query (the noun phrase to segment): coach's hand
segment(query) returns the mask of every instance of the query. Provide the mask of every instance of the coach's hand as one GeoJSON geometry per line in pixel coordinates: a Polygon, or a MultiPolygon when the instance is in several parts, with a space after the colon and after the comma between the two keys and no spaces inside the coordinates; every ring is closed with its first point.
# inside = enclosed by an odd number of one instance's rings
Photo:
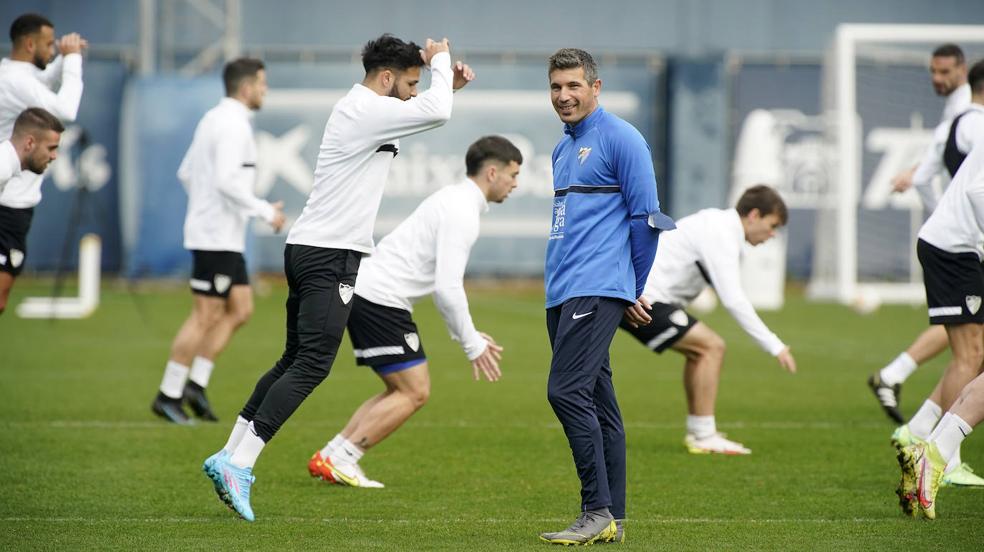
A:
{"type": "Polygon", "coordinates": [[[775,357],[781,366],[791,373],[796,373],[797,371],[796,363],[794,358],[790,351],[790,348],[787,346],[775,357]]]}
{"type": "Polygon", "coordinates": [[[501,376],[501,372],[498,363],[501,359],[501,355],[503,348],[497,344],[493,338],[487,334],[480,332],[480,334],[488,343],[485,351],[472,362],[474,378],[477,382],[480,378],[480,373],[484,375],[487,380],[493,382],[498,380],[501,376]]]}
{"type": "Polygon", "coordinates": [[[631,327],[636,328],[647,325],[652,322],[652,318],[648,311],[652,310],[651,304],[643,297],[639,297],[634,304],[626,308],[624,317],[626,321],[631,327]]]}
{"type": "Polygon", "coordinates": [[[449,42],[447,38],[445,38],[441,41],[437,42],[429,38],[425,41],[425,47],[420,50],[421,57],[425,65],[429,67],[433,56],[441,52],[450,52],[449,42]]]}
{"type": "Polygon", "coordinates": [[[271,204],[275,211],[274,217],[270,224],[275,232],[279,233],[282,229],[286,221],[285,215],[283,211],[284,203],[283,201],[278,201],[271,204]]]}
{"type": "Polygon", "coordinates": [[[454,78],[453,79],[453,90],[457,91],[465,86],[475,78],[475,73],[469,66],[461,61],[457,61],[453,67],[454,78]]]}

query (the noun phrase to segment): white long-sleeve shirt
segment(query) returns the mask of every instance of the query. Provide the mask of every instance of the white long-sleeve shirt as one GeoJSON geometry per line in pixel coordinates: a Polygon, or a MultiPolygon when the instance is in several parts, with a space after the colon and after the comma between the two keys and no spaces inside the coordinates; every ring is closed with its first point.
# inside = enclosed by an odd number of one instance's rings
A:
{"type": "Polygon", "coordinates": [[[470,361],[478,358],[485,350],[488,344],[474,327],[463,285],[463,278],[470,251],[479,234],[481,214],[489,210],[485,195],[471,179],[461,183],[444,187],[424,200],[410,216],[380,241],[374,253],[361,263],[354,293],[376,304],[412,311],[413,305],[419,299],[433,293],[436,306],[444,319],[452,338],[461,344],[470,361]]]}
{"type": "Polygon", "coordinates": [[[399,147],[399,138],[428,130],[442,125],[451,117],[453,99],[452,90],[453,77],[449,53],[444,52],[434,55],[431,61],[431,84],[428,90],[406,101],[387,96],[381,96],[361,84],[356,84],[334,107],[326,125],[314,175],[314,186],[302,212],[288,234],[287,243],[327,248],[345,249],[369,253],[373,248],[372,232],[378,209],[391,164],[399,147]]]}
{"type": "Polygon", "coordinates": [[[241,101],[226,97],[204,115],[198,124],[191,144],[180,166],[177,174],[187,190],[189,200],[184,227],[184,247],[189,250],[230,251],[242,252],[245,247],[246,226],[250,217],[256,216],[271,223],[276,213],[272,204],[254,196],[257,154],[251,123],[252,112],[241,101]]]}
{"type": "Polygon", "coordinates": [[[984,207],[984,147],[975,147],[969,153],[940,199],[938,205],[919,231],[919,238],[940,249],[953,253],[974,252],[984,261],[984,207]]]}
{"type": "Polygon", "coordinates": [[[652,269],[643,293],[646,300],[684,306],[696,298],[708,284],[712,285],[722,304],[742,327],[765,351],[774,356],[778,355],[786,346],[761,320],[743,291],[740,279],[740,261],[745,232],[736,209],[705,209],[676,221],[676,231],[662,233],[652,269]]]}
{"type": "Polygon", "coordinates": [[[13,177],[21,174],[21,162],[15,148],[9,140],[0,142],[0,194],[9,180],[13,177]]]}
{"type": "MultiPolygon", "coordinates": [[[[18,115],[24,110],[31,107],[42,107],[63,121],[74,121],[77,115],[83,90],[82,75],[82,55],[75,53],[58,58],[43,71],[29,62],[17,61],[5,58],[0,62],[0,139],[7,139],[11,136],[14,123],[18,115]],[[56,94],[51,87],[60,82],[60,86],[56,94]]],[[[0,196],[0,205],[16,208],[32,208],[40,202],[43,176],[29,171],[23,171],[19,176],[12,178],[0,196]]]]}
{"type": "Polygon", "coordinates": [[[932,211],[935,207],[938,198],[931,185],[934,178],[938,175],[946,176],[942,157],[953,118],[970,108],[972,93],[970,85],[966,83],[956,89],[947,96],[940,122],[934,129],[932,141],[927,147],[922,158],[915,171],[912,178],[913,185],[927,210],[932,211]]]}

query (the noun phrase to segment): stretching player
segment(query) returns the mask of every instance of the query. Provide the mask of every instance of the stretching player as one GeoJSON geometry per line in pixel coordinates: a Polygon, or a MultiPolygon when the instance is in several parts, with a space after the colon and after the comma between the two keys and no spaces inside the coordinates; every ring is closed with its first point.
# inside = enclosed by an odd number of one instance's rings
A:
{"type": "MultiPolygon", "coordinates": [[[[908,423],[897,428],[891,438],[892,444],[898,448],[927,439],[944,412],[950,405],[964,385],[977,375],[980,367],[969,368],[965,363],[966,359],[958,359],[954,350],[954,357],[946,372],[932,393],[908,423]]],[[[984,148],[984,61],[980,61],[970,69],[969,79],[973,92],[973,101],[968,109],[954,119],[948,133],[942,158],[949,173],[955,175],[965,162],[969,152],[984,148]]],[[[977,476],[969,466],[960,461],[959,448],[947,468],[942,485],[973,486],[984,487],[984,478],[977,476]]],[[[938,231],[930,236],[934,243],[948,244],[947,239],[938,231]]],[[[936,327],[943,327],[947,322],[932,322],[936,327]]],[[[931,232],[933,227],[927,223],[920,235],[929,227],[931,232]]],[[[930,196],[934,207],[936,202],[935,196],[930,196]]],[[[950,336],[951,346],[954,339],[950,336]]]]}
{"type": "MultiPolygon", "coordinates": [[[[934,129],[933,138],[920,163],[896,177],[893,182],[894,192],[902,192],[914,186],[928,211],[935,209],[936,200],[932,186],[933,179],[950,167],[943,164],[943,154],[954,118],[965,111],[970,106],[972,93],[968,80],[968,72],[963,51],[957,45],[948,43],[940,46],[933,51],[930,63],[930,77],[935,94],[946,98],[940,122],[934,129]]],[[[901,385],[920,365],[934,358],[947,348],[947,336],[943,327],[934,325],[922,332],[910,346],[891,362],[868,379],[868,384],[885,413],[897,423],[904,423],[905,419],[899,409],[901,385]]],[[[953,177],[954,169],[947,175],[953,177]]]]}
{"type": "Polygon", "coordinates": [[[461,88],[475,77],[469,66],[458,61],[452,69],[448,40],[427,40],[424,49],[386,34],[366,44],[362,53],[365,76],[334,107],[326,125],[314,176],[314,185],[306,205],[287,237],[284,255],[288,286],[286,340],[283,356],[262,376],[240,414],[224,447],[204,461],[203,471],[213,482],[217,495],[246,520],[255,520],[250,501],[252,469],[264,447],[311,392],[328,376],[351,311],[356,276],[362,256],[373,251],[372,230],[392,161],[399,151],[399,139],[444,125],[451,117],[454,90],[461,88]],[[431,88],[417,96],[417,89],[422,65],[431,67],[431,88]]]}
{"type": "Polygon", "coordinates": [[[761,320],[745,295],[740,283],[740,262],[742,242],[758,245],[773,237],[777,228],[787,223],[787,209],[779,194],[770,187],[759,185],[745,190],[734,209],[705,209],[677,221],[677,229],[662,237],[643,295],[652,305],[652,323],[635,326],[623,320],[620,326],[648,348],[659,354],[669,347],[685,356],[684,381],[688,405],[685,445],[694,454],[716,453],[742,455],[752,453],[749,449],[717,432],[714,411],[725,348],[725,341],[708,326],[692,317],[684,308],[708,286],[712,286],[723,304],[748,334],[786,370],[795,373],[797,364],[789,349],[761,320]]]}
{"type": "MultiPolygon", "coordinates": [[[[82,51],[88,43],[76,33],[65,35],[56,43],[53,24],[42,15],[26,14],[17,18],[10,27],[11,56],[0,61],[0,140],[10,139],[15,119],[27,108],[39,106],[63,121],[75,121],[82,95],[82,51]],[[57,47],[62,55],[51,61],[57,47]],[[51,89],[58,83],[57,93],[51,89]]],[[[27,253],[27,237],[33,216],[34,208],[41,200],[42,174],[27,168],[8,180],[0,197],[0,224],[5,235],[0,244],[0,312],[4,309],[15,280],[23,269],[27,253]]]]}
{"type": "Polygon", "coordinates": [[[981,307],[984,294],[984,251],[981,247],[981,237],[984,230],[984,147],[975,147],[968,155],[940,200],[939,205],[920,230],[917,249],[924,274],[930,324],[944,325],[954,355],[941,383],[943,403],[947,413],[925,439],[902,443],[897,457],[903,472],[897,491],[903,512],[913,516],[922,513],[928,519],[935,519],[936,493],[952,466],[960,464],[960,444],[971,428],[979,423],[984,412],[984,380],[980,374],[984,355],[984,311],[981,307]]]}
{"type": "Polygon", "coordinates": [[[471,248],[478,236],[480,215],[488,210],[488,202],[502,203],[516,185],[522,159],[520,151],[507,139],[497,136],[485,136],[471,145],[465,155],[466,179],[458,185],[445,187],[430,196],[405,220],[379,243],[374,254],[361,264],[347,327],[358,365],[369,365],[383,381],[385,390],[367,400],[353,415],[343,430],[312,456],[307,468],[313,477],[349,486],[378,487],[383,485],[366,477],[357,463],[365,451],[380,442],[404,423],[427,402],[430,391],[429,369],[421,339],[411,315],[413,303],[431,293],[454,341],[459,342],[471,363],[475,379],[482,375],[491,382],[501,377],[498,363],[502,349],[491,337],[475,330],[463,285],[463,277],[471,248]]]}
{"type": "Polygon", "coordinates": [[[255,197],[253,192],[256,176],[256,149],[251,124],[252,112],[260,109],[267,90],[264,64],[258,59],[241,58],[227,63],[222,74],[227,96],[204,115],[196,128],[193,140],[179,168],[178,175],[188,193],[188,205],[184,227],[184,247],[192,253],[193,265],[190,285],[194,300],[192,311],[175,336],[159,390],[151,406],[153,413],[171,422],[186,425],[192,422],[182,408],[182,401],[188,404],[194,414],[205,421],[217,421],[205,394],[216,357],[227,345],[233,333],[249,320],[254,306],[243,254],[247,225],[251,217],[260,217],[279,232],[285,221],[281,202],[271,203],[255,197]]]}
{"type": "MultiPolygon", "coordinates": [[[[24,110],[15,121],[11,138],[0,142],[0,193],[10,179],[20,174],[24,169],[40,174],[46,169],[48,164],[56,158],[61,134],[65,129],[59,120],[44,109],[35,107],[24,110]]],[[[4,264],[4,260],[0,259],[0,264],[4,264]]]]}

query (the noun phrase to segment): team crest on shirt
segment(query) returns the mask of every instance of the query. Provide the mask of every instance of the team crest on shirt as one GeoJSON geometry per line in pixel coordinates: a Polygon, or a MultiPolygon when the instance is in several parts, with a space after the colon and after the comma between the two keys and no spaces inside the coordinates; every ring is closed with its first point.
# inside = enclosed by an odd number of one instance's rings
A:
{"type": "Polygon", "coordinates": [[[592,149],[591,147],[580,147],[578,154],[578,158],[579,164],[583,165],[585,161],[591,153],[592,149]]]}
{"type": "Polygon", "coordinates": [[[982,303],[982,299],[981,296],[973,295],[969,295],[965,297],[966,305],[971,314],[976,314],[980,308],[982,303]]]}
{"type": "Polygon", "coordinates": [[[669,315],[669,320],[674,324],[678,326],[686,326],[688,320],[688,316],[682,309],[678,309],[669,315]]]}
{"type": "Polygon", "coordinates": [[[14,268],[18,268],[22,263],[24,259],[24,254],[21,250],[15,249],[11,249],[9,253],[11,266],[14,268]]]}
{"type": "Polygon", "coordinates": [[[344,304],[348,304],[351,300],[354,292],[353,286],[343,283],[339,283],[338,287],[338,291],[341,298],[344,304]]]}
{"type": "Polygon", "coordinates": [[[218,293],[222,294],[226,292],[229,288],[231,284],[231,277],[227,275],[221,274],[216,274],[213,279],[214,288],[218,293]]]}
{"type": "Polygon", "coordinates": [[[415,332],[411,332],[409,333],[405,333],[404,336],[405,340],[408,345],[414,352],[418,351],[420,343],[418,334],[415,332]]]}

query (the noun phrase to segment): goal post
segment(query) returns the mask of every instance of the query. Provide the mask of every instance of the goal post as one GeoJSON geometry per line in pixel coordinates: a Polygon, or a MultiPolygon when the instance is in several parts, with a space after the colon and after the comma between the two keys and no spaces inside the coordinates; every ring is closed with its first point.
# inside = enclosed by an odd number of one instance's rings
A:
{"type": "Polygon", "coordinates": [[[934,48],[949,41],[963,47],[968,65],[984,56],[984,25],[843,24],[838,26],[824,61],[823,94],[829,173],[828,196],[818,202],[813,267],[807,296],[820,300],[834,300],[847,304],[870,303],[923,303],[924,291],[914,253],[916,236],[924,216],[912,190],[907,197],[889,197],[891,171],[901,170],[918,162],[938,123],[945,99],[939,98],[907,98],[905,88],[916,90],[916,96],[929,94],[928,64],[934,48]],[[892,228],[879,235],[879,224],[890,221],[892,228]],[[861,233],[862,226],[874,234],[861,233]],[[897,73],[906,78],[895,81],[897,73]],[[864,189],[878,184],[878,189],[864,189]]]}

